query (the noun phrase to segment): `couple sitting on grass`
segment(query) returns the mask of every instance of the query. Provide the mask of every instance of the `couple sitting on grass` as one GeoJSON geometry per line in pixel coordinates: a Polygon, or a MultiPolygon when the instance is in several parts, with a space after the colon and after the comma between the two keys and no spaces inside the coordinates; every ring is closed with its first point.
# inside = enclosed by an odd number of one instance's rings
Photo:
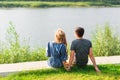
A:
{"type": "Polygon", "coordinates": [[[92,43],[88,40],[83,38],[84,30],[85,29],[81,27],[77,27],[75,30],[75,35],[76,39],[72,41],[70,49],[70,58],[67,63],[68,56],[67,51],[67,44],[65,32],[61,29],[58,29],[55,34],[55,40],[52,42],[48,42],[46,53],[48,58],[49,56],[48,65],[52,67],[57,68],[64,66],[64,67],[67,71],[71,71],[70,70],[73,65],[73,64],[79,67],[83,67],[87,65],[88,61],[88,56],[89,56],[93,64],[96,71],[96,72],[100,72],[100,71],[96,64],[95,59],[92,52],[92,43]]]}

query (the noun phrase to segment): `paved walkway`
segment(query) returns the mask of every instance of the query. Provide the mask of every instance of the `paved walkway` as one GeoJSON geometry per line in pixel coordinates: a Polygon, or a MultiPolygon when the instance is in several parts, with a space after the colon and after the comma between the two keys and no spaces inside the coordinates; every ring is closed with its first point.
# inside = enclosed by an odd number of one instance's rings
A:
{"type": "MultiPolygon", "coordinates": [[[[47,61],[36,61],[34,62],[26,62],[20,63],[6,64],[0,64],[0,76],[6,76],[11,73],[19,72],[20,71],[35,70],[39,69],[50,68],[47,64],[47,61]]],[[[120,56],[112,56],[108,57],[95,57],[97,65],[98,64],[120,64],[120,56]]],[[[88,64],[90,65],[93,63],[89,60],[88,64]]]]}

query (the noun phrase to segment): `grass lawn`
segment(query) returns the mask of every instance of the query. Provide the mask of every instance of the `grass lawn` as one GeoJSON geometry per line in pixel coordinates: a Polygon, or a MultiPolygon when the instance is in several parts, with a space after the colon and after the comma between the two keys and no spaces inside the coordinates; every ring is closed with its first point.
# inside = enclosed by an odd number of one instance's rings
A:
{"type": "Polygon", "coordinates": [[[6,77],[1,77],[0,80],[120,80],[120,64],[114,64],[112,65],[99,65],[99,67],[101,71],[101,73],[96,73],[93,66],[89,65],[89,66],[83,68],[73,67],[71,71],[69,72],[68,72],[63,69],[45,69],[34,71],[21,72],[19,73],[10,75],[6,77]]]}

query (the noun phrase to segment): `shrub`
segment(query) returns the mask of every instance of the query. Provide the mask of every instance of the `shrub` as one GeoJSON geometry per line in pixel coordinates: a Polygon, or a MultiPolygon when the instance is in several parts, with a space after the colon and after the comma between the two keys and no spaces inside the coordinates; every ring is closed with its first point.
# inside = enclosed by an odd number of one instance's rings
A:
{"type": "Polygon", "coordinates": [[[15,27],[10,21],[10,25],[8,29],[7,30],[6,41],[4,42],[1,41],[0,46],[1,46],[0,49],[0,63],[11,63],[22,62],[31,61],[46,60],[47,58],[45,56],[45,48],[39,48],[31,49],[28,42],[27,43],[25,39],[23,43],[22,41],[23,44],[20,43],[22,40],[19,39],[19,36],[15,29],[15,27]]]}
{"type": "Polygon", "coordinates": [[[118,36],[113,33],[111,28],[109,24],[105,24],[104,27],[104,29],[101,29],[99,26],[96,30],[96,33],[94,34],[92,39],[94,40],[92,40],[93,44],[93,51],[96,56],[107,56],[116,55],[120,55],[120,40],[118,36]]]}

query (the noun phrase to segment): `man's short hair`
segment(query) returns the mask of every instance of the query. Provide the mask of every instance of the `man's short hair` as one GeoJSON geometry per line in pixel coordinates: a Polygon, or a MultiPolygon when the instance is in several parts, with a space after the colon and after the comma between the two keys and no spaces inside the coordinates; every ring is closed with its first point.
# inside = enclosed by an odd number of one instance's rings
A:
{"type": "Polygon", "coordinates": [[[75,32],[76,33],[78,37],[82,37],[84,33],[84,28],[80,27],[76,27],[75,32]]]}

